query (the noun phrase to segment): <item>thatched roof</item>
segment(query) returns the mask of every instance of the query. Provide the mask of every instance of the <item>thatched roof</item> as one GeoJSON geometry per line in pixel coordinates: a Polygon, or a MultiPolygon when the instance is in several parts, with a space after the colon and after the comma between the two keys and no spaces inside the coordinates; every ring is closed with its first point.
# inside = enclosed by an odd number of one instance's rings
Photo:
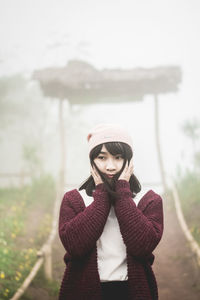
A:
{"type": "Polygon", "coordinates": [[[166,66],[151,68],[119,69],[110,69],[98,70],[86,62],[73,60],[68,62],[66,66],[62,68],[48,68],[40,70],[36,70],[33,74],[33,78],[39,81],[45,95],[62,99],[67,99],[72,103],[78,103],[85,104],[98,101],[101,102],[109,102],[126,101],[141,100],[145,94],[160,94],[164,93],[177,92],[179,83],[181,82],[181,71],[179,66],[166,66]]]}

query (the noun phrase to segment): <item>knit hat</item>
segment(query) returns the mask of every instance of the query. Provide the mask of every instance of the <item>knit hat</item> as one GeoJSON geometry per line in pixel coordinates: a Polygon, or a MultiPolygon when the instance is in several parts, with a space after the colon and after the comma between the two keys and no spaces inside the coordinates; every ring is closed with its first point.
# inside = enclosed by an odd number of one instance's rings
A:
{"type": "Polygon", "coordinates": [[[130,136],[125,129],[121,127],[117,124],[110,124],[104,123],[106,124],[99,124],[92,129],[89,133],[87,137],[87,138],[89,145],[89,151],[90,153],[92,149],[98,145],[108,142],[122,142],[128,144],[132,149],[132,140],[130,136]]]}

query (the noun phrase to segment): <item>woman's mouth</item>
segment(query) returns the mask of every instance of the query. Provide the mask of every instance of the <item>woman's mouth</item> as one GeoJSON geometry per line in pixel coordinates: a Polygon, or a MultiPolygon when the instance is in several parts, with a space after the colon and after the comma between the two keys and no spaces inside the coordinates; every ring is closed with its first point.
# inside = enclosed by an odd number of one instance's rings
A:
{"type": "Polygon", "coordinates": [[[113,175],[107,174],[108,179],[109,178],[113,178],[115,176],[113,175]]]}

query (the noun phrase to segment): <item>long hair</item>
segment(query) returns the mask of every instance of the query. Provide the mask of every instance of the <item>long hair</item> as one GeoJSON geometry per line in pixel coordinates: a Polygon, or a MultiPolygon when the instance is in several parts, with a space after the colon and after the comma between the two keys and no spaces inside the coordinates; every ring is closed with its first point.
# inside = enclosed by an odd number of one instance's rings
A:
{"type": "MultiPolygon", "coordinates": [[[[118,195],[116,191],[115,190],[115,185],[122,172],[123,171],[127,161],[128,161],[128,165],[133,155],[133,153],[131,148],[128,144],[121,142],[109,142],[102,144],[98,145],[93,149],[91,150],[90,155],[90,162],[93,167],[93,164],[96,168],[103,182],[110,197],[114,200],[118,195]],[[99,154],[104,144],[106,148],[109,153],[114,156],[120,154],[124,160],[123,165],[121,169],[118,173],[114,175],[110,183],[108,181],[105,175],[99,170],[94,161],[94,160],[99,154]]],[[[87,194],[87,195],[92,196],[93,189],[94,191],[95,189],[95,183],[93,178],[91,174],[86,180],[79,188],[79,190],[85,189],[87,194]]],[[[132,174],[129,181],[130,185],[130,188],[133,194],[133,198],[135,197],[137,193],[141,191],[141,187],[140,183],[137,178],[134,174],[132,174]]]]}

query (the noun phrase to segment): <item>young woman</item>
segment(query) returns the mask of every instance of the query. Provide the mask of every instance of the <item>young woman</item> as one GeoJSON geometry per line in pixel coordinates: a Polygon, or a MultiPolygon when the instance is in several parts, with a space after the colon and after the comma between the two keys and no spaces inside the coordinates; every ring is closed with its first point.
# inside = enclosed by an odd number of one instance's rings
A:
{"type": "Polygon", "coordinates": [[[132,140],[125,130],[115,125],[109,124],[100,124],[93,129],[88,136],[90,161],[91,165],[91,175],[81,187],[65,193],[61,204],[59,220],[59,234],[66,251],[64,259],[66,267],[60,290],[59,300],[130,300],[158,300],[157,284],[151,266],[154,260],[153,251],[161,239],[163,230],[163,217],[162,200],[160,196],[151,190],[146,193],[136,206],[134,198],[141,189],[140,184],[133,172],[132,149],[132,140]]]}

